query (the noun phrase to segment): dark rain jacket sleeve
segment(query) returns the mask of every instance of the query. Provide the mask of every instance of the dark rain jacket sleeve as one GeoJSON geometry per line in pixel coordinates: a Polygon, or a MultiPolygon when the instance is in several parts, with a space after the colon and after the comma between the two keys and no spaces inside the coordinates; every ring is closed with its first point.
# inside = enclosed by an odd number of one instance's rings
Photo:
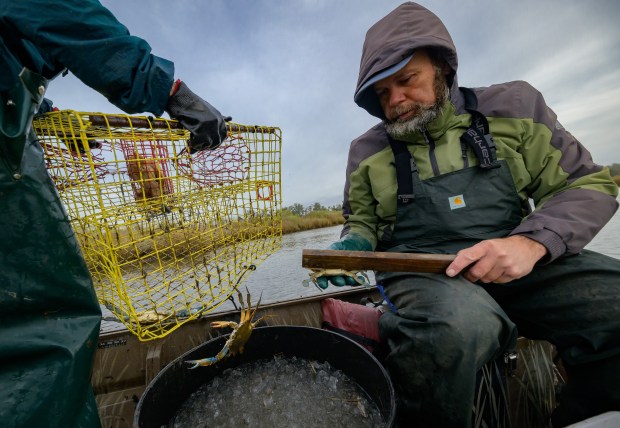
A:
{"type": "Polygon", "coordinates": [[[0,33],[13,58],[12,64],[20,64],[50,79],[66,68],[87,85],[104,95],[114,105],[128,113],[150,112],[158,116],[163,113],[174,78],[174,66],[172,62],[151,54],[151,48],[145,40],[134,36],[108,10],[95,0],[14,0],[2,2],[0,6],[0,33]]]}
{"type": "MultiPolygon", "coordinates": [[[[528,182],[526,188],[527,194],[535,202],[536,208],[511,234],[519,234],[527,236],[545,245],[549,252],[544,261],[549,262],[561,256],[577,254],[584,248],[613,216],[618,207],[617,197],[618,188],[611,178],[608,169],[594,163],[590,153],[579,141],[558,122],[556,115],[546,104],[541,94],[527,83],[519,81],[514,87],[518,87],[519,113],[525,117],[531,117],[532,121],[520,121],[523,134],[521,152],[528,182]]],[[[517,181],[521,178],[518,173],[512,172],[517,181]]]]}

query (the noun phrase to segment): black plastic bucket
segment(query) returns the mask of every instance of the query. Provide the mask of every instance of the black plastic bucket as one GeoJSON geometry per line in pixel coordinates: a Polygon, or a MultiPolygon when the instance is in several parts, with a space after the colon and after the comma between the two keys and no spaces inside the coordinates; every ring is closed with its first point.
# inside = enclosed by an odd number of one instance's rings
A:
{"type": "Polygon", "coordinates": [[[137,406],[134,418],[134,428],[149,428],[165,426],[191,394],[227,369],[258,360],[271,358],[276,354],[285,357],[295,357],[329,363],[333,367],[341,371],[360,386],[377,406],[388,427],[395,427],[396,405],[394,388],[386,370],[372,354],[351,339],[337,333],[316,328],[295,326],[273,326],[255,328],[243,354],[225,359],[215,365],[189,370],[184,361],[212,356],[221,350],[229,335],[220,336],[197,347],[173,361],[160,372],[147,387],[137,406]]]}

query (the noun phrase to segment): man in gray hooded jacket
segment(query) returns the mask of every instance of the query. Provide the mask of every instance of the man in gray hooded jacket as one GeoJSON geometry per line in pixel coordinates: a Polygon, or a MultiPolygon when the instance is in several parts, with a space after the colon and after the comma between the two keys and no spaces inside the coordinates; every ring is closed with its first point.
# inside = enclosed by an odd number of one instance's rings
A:
{"type": "MultiPolygon", "coordinates": [[[[383,121],[352,142],[349,154],[343,208],[346,221],[341,240],[329,247],[338,250],[410,252],[457,254],[444,274],[379,272],[375,275],[398,312],[387,312],[380,320],[380,331],[391,347],[386,363],[399,392],[399,419],[420,426],[469,427],[477,372],[484,365],[513,348],[518,334],[554,343],[568,372],[568,385],[552,418],[553,427],[563,426],[609,410],[620,410],[620,260],[582,249],[616,212],[618,190],[607,169],[595,164],[587,150],[561,126],[539,92],[525,82],[513,82],[473,89],[459,88],[456,77],[458,53],[443,23],[430,11],[414,3],[405,3],[372,26],[366,34],[355,97],[356,103],[383,121]],[[528,200],[535,202],[533,213],[528,200]]],[[[349,284],[344,277],[321,278],[319,286],[349,284]]]]}

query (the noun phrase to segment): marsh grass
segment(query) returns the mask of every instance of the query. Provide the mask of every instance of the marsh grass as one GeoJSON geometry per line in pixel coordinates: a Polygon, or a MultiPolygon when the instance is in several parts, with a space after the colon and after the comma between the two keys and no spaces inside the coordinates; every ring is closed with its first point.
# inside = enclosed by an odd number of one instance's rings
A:
{"type": "Polygon", "coordinates": [[[251,240],[259,242],[261,238],[278,236],[280,227],[285,234],[338,225],[344,222],[341,212],[332,210],[315,210],[301,216],[292,213],[285,209],[274,215],[259,216],[255,215],[243,219],[230,222],[209,222],[204,218],[186,219],[176,212],[158,216],[138,216],[117,224],[103,224],[95,222],[79,222],[74,225],[87,261],[96,272],[115,271],[129,269],[145,265],[157,266],[164,262],[175,262],[194,258],[198,254],[214,251],[220,248],[251,240]]]}
{"type": "Polygon", "coordinates": [[[513,380],[516,384],[517,392],[511,395],[515,401],[511,403],[512,427],[545,428],[550,426],[549,419],[557,404],[555,393],[557,385],[564,382],[553,362],[552,356],[553,350],[552,346],[547,342],[524,339],[520,339],[521,343],[519,347],[519,365],[521,366],[513,380]]]}
{"type": "Polygon", "coordinates": [[[145,263],[151,261],[155,263],[172,260],[177,261],[234,244],[278,235],[280,218],[276,216],[268,219],[256,217],[225,223],[206,223],[196,222],[192,223],[176,222],[166,217],[117,227],[103,228],[84,226],[81,230],[76,228],[86,259],[96,264],[111,256],[121,268],[130,267],[139,260],[145,263]]]}
{"type": "Polygon", "coordinates": [[[489,427],[506,428],[511,428],[510,417],[507,411],[509,398],[504,376],[503,369],[496,360],[482,367],[478,374],[478,385],[475,396],[473,414],[473,428],[485,428],[489,427]]]}
{"type": "Polygon", "coordinates": [[[99,224],[81,223],[74,225],[87,259],[95,263],[112,255],[120,265],[130,264],[135,260],[164,259],[181,259],[201,251],[207,251],[249,240],[277,235],[281,223],[282,234],[298,232],[343,224],[344,220],[340,211],[324,210],[316,210],[302,216],[294,214],[287,210],[282,210],[280,214],[266,218],[257,216],[226,223],[210,223],[203,221],[183,221],[174,214],[133,221],[128,221],[121,225],[114,225],[103,227],[99,224]]]}
{"type": "Polygon", "coordinates": [[[301,216],[294,214],[287,210],[283,210],[282,223],[283,234],[291,233],[314,229],[339,225],[344,223],[344,219],[341,211],[325,210],[318,210],[312,211],[305,215],[301,216]]]}

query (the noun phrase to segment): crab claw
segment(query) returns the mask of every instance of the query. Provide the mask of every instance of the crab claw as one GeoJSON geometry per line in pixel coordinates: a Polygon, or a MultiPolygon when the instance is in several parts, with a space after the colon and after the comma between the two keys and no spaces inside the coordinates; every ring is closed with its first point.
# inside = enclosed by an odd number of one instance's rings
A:
{"type": "Polygon", "coordinates": [[[238,323],[230,321],[214,321],[212,322],[211,323],[211,327],[218,328],[229,327],[234,329],[238,327],[238,323]]]}
{"type": "Polygon", "coordinates": [[[312,283],[315,287],[321,291],[323,291],[325,290],[321,288],[315,280],[306,279],[302,281],[302,285],[305,287],[309,287],[310,283],[312,283]]]}
{"type": "Polygon", "coordinates": [[[194,369],[200,366],[209,366],[216,362],[216,358],[204,358],[206,359],[194,360],[190,360],[183,362],[190,365],[192,366],[187,368],[189,369],[194,369]]]}

